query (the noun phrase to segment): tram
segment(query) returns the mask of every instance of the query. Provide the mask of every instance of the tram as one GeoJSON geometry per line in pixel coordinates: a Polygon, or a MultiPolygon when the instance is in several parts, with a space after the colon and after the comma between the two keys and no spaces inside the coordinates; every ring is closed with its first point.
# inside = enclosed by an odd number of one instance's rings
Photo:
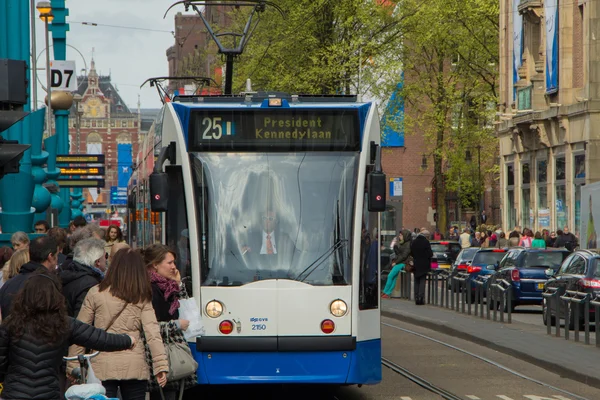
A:
{"type": "Polygon", "coordinates": [[[385,211],[385,176],[380,172],[379,121],[375,105],[352,96],[310,96],[256,93],[238,96],[179,96],[166,103],[141,150],[129,187],[130,241],[141,247],[158,239],[176,250],[178,267],[201,311],[205,334],[189,344],[198,363],[198,384],[301,383],[342,385],[378,383],[381,379],[381,356],[379,294],[380,247],[374,237],[379,231],[380,211],[385,211]]]}

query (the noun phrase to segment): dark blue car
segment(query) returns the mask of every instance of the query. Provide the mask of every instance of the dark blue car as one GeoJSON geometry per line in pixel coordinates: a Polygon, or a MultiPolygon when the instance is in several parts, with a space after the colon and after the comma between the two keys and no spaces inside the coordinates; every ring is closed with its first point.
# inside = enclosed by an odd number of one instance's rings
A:
{"type": "Polygon", "coordinates": [[[478,276],[486,277],[494,273],[500,262],[507,253],[507,249],[489,248],[477,248],[477,249],[470,264],[460,264],[451,272],[451,276],[453,276],[460,272],[465,272],[469,273],[469,282],[471,290],[471,296],[474,298],[476,287],[477,287],[474,281],[478,276]]]}
{"type": "MultiPolygon", "coordinates": [[[[563,261],[570,253],[567,249],[537,249],[511,248],[502,260],[494,274],[490,278],[490,285],[499,280],[503,279],[512,284],[512,301],[510,305],[512,310],[519,305],[541,305],[543,300],[542,293],[544,290],[544,286],[548,279],[546,270],[550,268],[557,272],[563,261]]],[[[500,305],[498,300],[495,306],[500,305]]],[[[489,304],[492,308],[495,305],[489,304]]],[[[508,305],[504,308],[508,309],[508,305]]]]}

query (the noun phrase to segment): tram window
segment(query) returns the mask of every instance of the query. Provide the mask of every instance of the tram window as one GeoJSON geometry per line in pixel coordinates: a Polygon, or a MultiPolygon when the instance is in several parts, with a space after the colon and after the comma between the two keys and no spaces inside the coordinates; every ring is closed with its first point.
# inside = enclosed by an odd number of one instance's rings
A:
{"type": "Polygon", "coordinates": [[[367,193],[365,193],[364,198],[363,219],[362,221],[361,232],[360,261],[359,310],[377,309],[379,302],[379,286],[380,280],[378,272],[380,239],[377,224],[377,213],[368,212],[367,199],[367,193]]]}
{"type": "MultiPolygon", "coordinates": [[[[176,252],[176,265],[182,278],[191,277],[191,265],[189,235],[185,198],[183,191],[184,186],[181,166],[168,166],[164,169],[168,176],[169,184],[168,210],[166,213],[166,235],[167,245],[176,252]]],[[[186,288],[191,295],[191,281],[187,279],[186,288]]]]}

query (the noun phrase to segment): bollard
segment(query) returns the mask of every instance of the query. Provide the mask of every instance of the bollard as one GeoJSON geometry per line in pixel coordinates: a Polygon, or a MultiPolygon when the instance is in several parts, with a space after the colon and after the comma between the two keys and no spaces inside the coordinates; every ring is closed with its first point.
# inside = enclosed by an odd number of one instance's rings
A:
{"type": "MultiPolygon", "coordinates": [[[[557,304],[557,309],[554,316],[558,316],[558,288],[550,287],[545,289],[545,291],[541,294],[546,304],[546,318],[547,334],[550,335],[552,334],[552,306],[553,302],[550,300],[555,299],[555,303],[557,304]]],[[[557,338],[559,335],[559,329],[560,323],[556,323],[557,333],[557,338]]],[[[560,319],[555,317],[555,320],[560,319]]]]}
{"type": "Polygon", "coordinates": [[[491,301],[491,305],[493,308],[493,320],[497,322],[497,311],[498,307],[496,303],[497,293],[496,288],[497,284],[492,284],[491,286],[490,284],[491,295],[492,293],[491,301]]]}
{"type": "Polygon", "coordinates": [[[560,296],[560,298],[565,304],[564,317],[564,321],[565,340],[569,340],[569,332],[570,334],[569,321],[570,303],[570,298],[567,292],[562,296],[560,296]]]}
{"type": "Polygon", "coordinates": [[[471,286],[470,279],[467,277],[465,280],[465,294],[467,301],[468,316],[469,315],[471,315],[471,307],[472,299],[471,286]]]}
{"type": "Polygon", "coordinates": [[[595,327],[596,347],[600,347],[600,334],[599,330],[600,322],[600,297],[598,294],[595,299],[590,302],[594,307],[595,309],[595,327]]]}
{"type": "Polygon", "coordinates": [[[585,334],[585,344],[589,345],[590,343],[590,338],[589,315],[590,307],[589,309],[591,297],[588,293],[585,294],[584,305],[584,310],[585,316],[584,314],[585,334]]]}
{"type": "Polygon", "coordinates": [[[490,317],[491,311],[490,306],[491,302],[490,297],[491,299],[491,280],[487,279],[485,283],[486,287],[486,310],[487,308],[486,315],[487,313],[486,319],[490,321],[491,315],[490,317]]]}
{"type": "Polygon", "coordinates": [[[509,285],[509,286],[506,291],[508,300],[507,301],[508,306],[507,309],[508,313],[507,317],[507,321],[509,324],[512,323],[512,285],[509,285]]]}
{"type": "Polygon", "coordinates": [[[500,292],[500,307],[499,305],[500,313],[500,322],[504,323],[504,318],[505,300],[505,293],[500,286],[501,285],[498,285],[497,290],[501,291],[500,292]]]}
{"type": "Polygon", "coordinates": [[[455,287],[456,283],[455,278],[453,275],[451,278],[450,294],[451,298],[451,305],[450,309],[453,310],[454,310],[455,300],[455,292],[456,288],[455,287]]]}

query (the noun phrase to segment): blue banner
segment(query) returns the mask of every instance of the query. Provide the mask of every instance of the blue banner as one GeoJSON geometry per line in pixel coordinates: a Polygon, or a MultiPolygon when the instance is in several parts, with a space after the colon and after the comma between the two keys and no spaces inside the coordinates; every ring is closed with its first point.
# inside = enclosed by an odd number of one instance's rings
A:
{"type": "Polygon", "coordinates": [[[546,32],[546,93],[554,93],[558,91],[558,7],[558,0],[544,0],[544,8],[546,32]]]}
{"type": "Polygon", "coordinates": [[[401,95],[403,86],[402,79],[392,94],[389,100],[381,122],[382,131],[381,138],[381,147],[404,147],[404,101],[401,95]]]}
{"type": "Polygon", "coordinates": [[[518,70],[522,64],[523,33],[523,17],[519,14],[518,7],[521,0],[513,0],[513,6],[512,11],[513,17],[513,100],[516,100],[516,88],[514,85],[519,81],[518,70]]]}
{"type": "Polygon", "coordinates": [[[132,144],[118,144],[118,187],[127,187],[129,179],[132,173],[131,169],[132,165],[132,144]]]}

